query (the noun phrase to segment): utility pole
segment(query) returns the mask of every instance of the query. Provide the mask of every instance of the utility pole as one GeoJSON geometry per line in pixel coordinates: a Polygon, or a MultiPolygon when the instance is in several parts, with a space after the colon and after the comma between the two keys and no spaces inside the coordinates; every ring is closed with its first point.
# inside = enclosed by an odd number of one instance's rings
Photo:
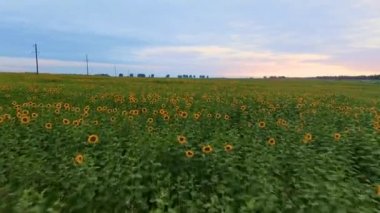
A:
{"type": "Polygon", "coordinates": [[[114,64],[114,69],[115,77],[117,77],[116,66],[114,64]]]}
{"type": "Polygon", "coordinates": [[[36,67],[36,73],[38,76],[39,72],[38,59],[38,55],[37,44],[34,44],[35,49],[35,53],[36,67]]]}
{"type": "Polygon", "coordinates": [[[87,77],[89,74],[88,61],[88,56],[86,53],[86,66],[87,70],[86,68],[87,72],[87,77]]]}

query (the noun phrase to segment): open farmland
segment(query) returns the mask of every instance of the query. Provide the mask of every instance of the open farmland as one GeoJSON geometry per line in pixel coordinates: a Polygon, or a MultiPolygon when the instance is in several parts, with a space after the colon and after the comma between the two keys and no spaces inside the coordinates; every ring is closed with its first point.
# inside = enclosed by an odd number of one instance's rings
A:
{"type": "Polygon", "coordinates": [[[296,80],[204,80],[112,78],[77,76],[18,74],[0,74],[0,212],[242,212],[380,212],[380,84],[375,82],[296,80]]]}

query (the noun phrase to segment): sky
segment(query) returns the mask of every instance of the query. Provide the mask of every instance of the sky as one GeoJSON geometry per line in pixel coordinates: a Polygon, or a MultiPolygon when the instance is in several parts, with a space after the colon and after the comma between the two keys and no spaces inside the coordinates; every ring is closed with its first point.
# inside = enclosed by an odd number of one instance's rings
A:
{"type": "Polygon", "coordinates": [[[46,73],[63,73],[86,74],[85,58],[88,54],[90,74],[106,73],[114,76],[115,71],[124,75],[141,73],[161,77],[167,75],[175,76],[183,74],[194,75],[208,75],[212,77],[229,77],[233,78],[275,76],[299,77],[349,75],[365,75],[380,74],[380,0],[210,0],[94,0],[90,1],[78,0],[0,0],[0,71],[25,72],[35,72],[34,46],[37,42],[40,71],[46,73]]]}

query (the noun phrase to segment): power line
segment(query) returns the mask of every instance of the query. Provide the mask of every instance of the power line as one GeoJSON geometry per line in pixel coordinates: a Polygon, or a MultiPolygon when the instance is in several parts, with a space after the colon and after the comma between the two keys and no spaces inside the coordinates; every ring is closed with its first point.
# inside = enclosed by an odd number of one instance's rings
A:
{"type": "Polygon", "coordinates": [[[87,70],[86,68],[87,72],[87,77],[89,75],[89,71],[88,62],[88,56],[86,53],[86,66],[87,70]]]}
{"type": "Polygon", "coordinates": [[[37,51],[38,47],[37,49],[37,44],[34,44],[35,50],[35,54],[36,68],[36,72],[37,76],[39,73],[38,58],[38,49],[37,51]]]}

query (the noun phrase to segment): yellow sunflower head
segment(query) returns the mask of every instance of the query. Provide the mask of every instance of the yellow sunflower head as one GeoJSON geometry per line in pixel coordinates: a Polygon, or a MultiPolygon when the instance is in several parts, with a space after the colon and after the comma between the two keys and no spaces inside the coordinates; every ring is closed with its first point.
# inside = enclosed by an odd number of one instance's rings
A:
{"type": "Polygon", "coordinates": [[[89,142],[87,143],[94,144],[95,144],[99,142],[99,137],[97,135],[93,134],[89,136],[87,141],[89,142]]]}
{"type": "Polygon", "coordinates": [[[65,118],[62,120],[62,121],[64,125],[69,125],[70,124],[70,120],[65,118]]]}
{"type": "Polygon", "coordinates": [[[200,117],[200,113],[194,113],[193,117],[194,117],[195,120],[198,120],[200,117]]]}
{"type": "Polygon", "coordinates": [[[31,117],[27,116],[23,115],[25,116],[21,116],[20,121],[22,124],[29,124],[31,119],[29,118],[31,117]]]}
{"type": "Polygon", "coordinates": [[[306,133],[304,136],[304,140],[309,141],[313,140],[312,139],[312,134],[310,133],[306,133]]]}
{"type": "Polygon", "coordinates": [[[228,152],[229,152],[233,150],[233,146],[230,144],[228,144],[224,146],[225,151],[228,152]]]}
{"type": "Polygon", "coordinates": [[[272,146],[276,144],[276,142],[274,138],[269,138],[268,142],[267,143],[272,146]]]}
{"type": "Polygon", "coordinates": [[[37,118],[38,116],[38,114],[36,113],[32,113],[31,116],[33,118],[37,118]]]}
{"type": "Polygon", "coordinates": [[[188,117],[188,113],[186,111],[182,111],[180,114],[181,117],[183,118],[187,118],[188,117]]]}
{"type": "Polygon", "coordinates": [[[335,141],[339,141],[341,137],[341,134],[339,133],[335,133],[334,136],[335,141]]]}
{"type": "Polygon", "coordinates": [[[187,158],[191,158],[194,157],[194,152],[191,150],[187,150],[185,153],[185,154],[187,158]]]}
{"type": "Polygon", "coordinates": [[[186,137],[182,135],[178,135],[177,138],[178,142],[181,144],[186,144],[187,142],[187,138],[186,137]]]}
{"type": "Polygon", "coordinates": [[[212,152],[213,150],[212,146],[208,145],[202,147],[202,152],[206,154],[208,154],[212,152]]]}
{"type": "Polygon", "coordinates": [[[76,165],[80,165],[84,163],[84,156],[81,154],[77,154],[74,159],[74,161],[76,165]]]}
{"type": "Polygon", "coordinates": [[[163,119],[166,121],[169,121],[170,120],[170,116],[168,114],[164,114],[166,115],[163,115],[163,119]]]}
{"type": "Polygon", "coordinates": [[[49,122],[45,124],[45,128],[48,129],[52,129],[53,126],[52,123],[49,122]]]}

